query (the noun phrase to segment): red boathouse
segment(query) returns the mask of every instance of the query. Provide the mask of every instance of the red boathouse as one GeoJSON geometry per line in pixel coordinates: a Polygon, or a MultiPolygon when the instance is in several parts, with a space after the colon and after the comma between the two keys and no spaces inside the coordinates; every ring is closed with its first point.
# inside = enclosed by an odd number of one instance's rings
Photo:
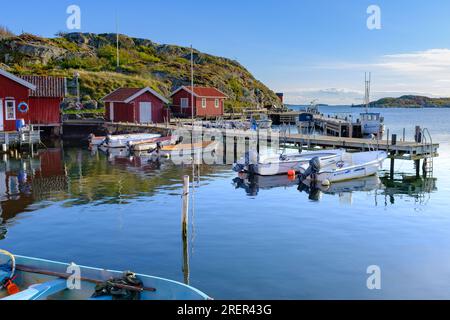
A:
{"type": "Polygon", "coordinates": [[[179,116],[185,116],[192,117],[192,94],[194,97],[194,116],[199,117],[207,117],[222,116],[224,113],[224,101],[228,98],[227,95],[217,89],[210,87],[194,87],[194,91],[191,86],[183,86],[172,93],[172,112],[179,116]]]}
{"type": "Polygon", "coordinates": [[[16,76],[0,68],[0,131],[16,131],[16,120],[24,120],[26,124],[37,125],[43,127],[60,127],[61,123],[60,105],[65,96],[66,87],[64,78],[37,76],[16,76]]]}
{"type": "Polygon", "coordinates": [[[113,122],[149,123],[162,123],[170,120],[170,115],[169,110],[166,106],[170,103],[167,99],[148,87],[145,88],[119,88],[102,99],[105,103],[106,120],[113,122]]]}

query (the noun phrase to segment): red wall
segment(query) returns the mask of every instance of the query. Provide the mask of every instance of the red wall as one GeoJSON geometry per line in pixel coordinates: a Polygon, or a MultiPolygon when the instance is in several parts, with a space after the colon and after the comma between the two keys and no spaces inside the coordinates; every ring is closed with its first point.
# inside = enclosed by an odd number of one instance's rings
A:
{"type": "MultiPolygon", "coordinates": [[[[194,97],[194,110],[195,116],[220,116],[224,114],[224,99],[222,98],[219,99],[219,108],[215,108],[215,98],[206,98],[206,108],[202,108],[202,98],[194,97]]],[[[181,90],[171,97],[173,102],[171,108],[174,113],[188,116],[192,116],[191,111],[191,94],[185,90],[181,90]],[[189,108],[181,108],[181,98],[189,98],[189,108]]]]}
{"type": "Polygon", "coordinates": [[[202,99],[204,98],[197,98],[195,101],[197,116],[220,116],[224,114],[223,109],[223,103],[224,99],[219,99],[219,106],[217,109],[215,106],[215,102],[216,98],[205,98],[206,100],[206,108],[202,108],[202,99]]]}
{"type": "Polygon", "coordinates": [[[62,98],[39,98],[29,97],[29,89],[7,78],[0,75],[0,98],[4,100],[2,106],[4,119],[4,131],[16,131],[16,121],[17,119],[24,119],[26,123],[48,125],[60,124],[61,120],[60,115],[60,103],[62,102],[62,98]],[[5,98],[15,98],[14,99],[16,105],[16,120],[8,120],[6,118],[5,98]],[[19,112],[18,107],[21,102],[26,102],[29,107],[29,111],[26,113],[19,112]]]}
{"type": "MultiPolygon", "coordinates": [[[[146,92],[129,103],[114,103],[114,122],[139,122],[140,116],[140,110],[139,106],[140,102],[151,102],[152,106],[152,121],[155,123],[163,123],[167,117],[170,121],[170,115],[167,108],[164,107],[164,102],[155,96],[148,92],[146,92]]],[[[110,114],[110,102],[105,103],[105,115],[107,120],[112,121],[110,114]]]]}
{"type": "MultiPolygon", "coordinates": [[[[192,115],[191,110],[192,112],[191,103],[191,94],[184,90],[179,90],[176,94],[172,96],[172,104],[171,108],[173,113],[175,113],[179,115],[185,115],[189,117],[193,116],[192,115]],[[181,108],[181,98],[185,98],[189,99],[189,107],[187,108],[181,108]]],[[[194,100],[195,102],[195,98],[194,96],[194,100]]],[[[195,109],[194,112],[195,114],[195,109]]]]}
{"type": "Polygon", "coordinates": [[[16,104],[16,119],[21,119],[21,113],[17,109],[18,105],[22,102],[26,102],[29,106],[29,89],[1,75],[0,76],[0,97],[3,101],[2,102],[3,113],[4,125],[4,131],[13,131],[16,129],[15,120],[6,120],[5,98],[13,98],[16,104]]]}

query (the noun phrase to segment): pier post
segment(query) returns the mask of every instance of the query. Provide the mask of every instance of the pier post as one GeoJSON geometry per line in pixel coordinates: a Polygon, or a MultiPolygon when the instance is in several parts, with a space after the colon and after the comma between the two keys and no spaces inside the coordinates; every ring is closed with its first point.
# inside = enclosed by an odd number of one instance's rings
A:
{"type": "Polygon", "coordinates": [[[420,126],[416,126],[415,131],[415,142],[420,143],[422,142],[422,135],[421,128],[420,126]]]}
{"type": "Polygon", "coordinates": [[[419,178],[420,176],[420,159],[418,160],[414,160],[415,164],[416,173],[416,177],[419,178]]]}
{"type": "Polygon", "coordinates": [[[395,162],[395,158],[393,157],[391,157],[390,168],[390,179],[393,180],[394,178],[395,162]]]}
{"type": "Polygon", "coordinates": [[[422,166],[422,173],[424,178],[427,178],[428,174],[427,170],[427,166],[428,158],[424,158],[422,166]]]}
{"type": "Polygon", "coordinates": [[[182,207],[182,232],[183,236],[187,236],[188,228],[188,220],[189,200],[189,182],[190,178],[187,174],[183,179],[183,191],[182,200],[183,198],[182,207]]]}
{"type": "Polygon", "coordinates": [[[397,145],[397,136],[396,134],[392,134],[391,143],[392,147],[393,146],[397,145]]]}

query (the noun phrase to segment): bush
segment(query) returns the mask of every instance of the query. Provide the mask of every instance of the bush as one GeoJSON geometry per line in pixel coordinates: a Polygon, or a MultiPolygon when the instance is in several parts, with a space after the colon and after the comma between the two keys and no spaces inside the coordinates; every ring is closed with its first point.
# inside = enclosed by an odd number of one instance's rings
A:
{"type": "Polygon", "coordinates": [[[10,38],[15,36],[15,34],[6,27],[4,26],[0,26],[0,40],[10,38]]]}

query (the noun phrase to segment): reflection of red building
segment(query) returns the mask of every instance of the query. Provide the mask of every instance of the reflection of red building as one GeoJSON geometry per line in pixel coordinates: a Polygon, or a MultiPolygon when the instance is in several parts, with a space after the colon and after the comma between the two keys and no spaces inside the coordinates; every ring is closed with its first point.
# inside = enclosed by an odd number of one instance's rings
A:
{"type": "Polygon", "coordinates": [[[60,105],[65,95],[65,78],[34,76],[24,76],[18,77],[0,68],[0,131],[12,131],[16,130],[16,120],[24,120],[26,124],[53,127],[59,127],[61,123],[60,110],[60,105]]]}
{"type": "Polygon", "coordinates": [[[21,213],[26,211],[27,207],[37,201],[44,199],[53,192],[63,191],[67,189],[67,182],[63,162],[61,149],[48,149],[39,153],[38,157],[34,158],[30,161],[24,160],[9,159],[7,163],[3,163],[0,169],[0,194],[1,216],[4,220],[8,220],[21,213]]]}

